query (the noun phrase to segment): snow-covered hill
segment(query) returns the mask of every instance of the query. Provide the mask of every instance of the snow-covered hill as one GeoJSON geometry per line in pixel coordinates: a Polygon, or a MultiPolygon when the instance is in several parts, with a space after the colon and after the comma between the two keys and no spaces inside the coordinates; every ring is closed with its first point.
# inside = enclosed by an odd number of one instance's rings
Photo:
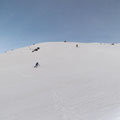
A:
{"type": "Polygon", "coordinates": [[[120,120],[120,44],[114,44],[116,45],[93,43],[90,44],[86,43],[78,43],[78,49],[76,46],[77,43],[63,42],[54,42],[52,43],[42,43],[8,52],[0,55],[0,120],[120,120]],[[40,67],[34,68],[35,62],[39,62],[40,67]],[[36,47],[40,47],[39,51],[32,52],[36,47]]]}

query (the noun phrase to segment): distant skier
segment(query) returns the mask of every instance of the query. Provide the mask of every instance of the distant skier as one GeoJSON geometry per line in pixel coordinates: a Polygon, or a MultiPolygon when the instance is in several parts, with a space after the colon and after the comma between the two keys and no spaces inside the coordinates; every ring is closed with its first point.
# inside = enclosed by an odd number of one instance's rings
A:
{"type": "Polygon", "coordinates": [[[38,48],[35,48],[32,52],[38,51],[40,48],[41,47],[36,47],[38,48]]]}
{"type": "Polygon", "coordinates": [[[37,61],[34,67],[35,68],[39,67],[40,66],[38,62],[37,61]]]}
{"type": "Polygon", "coordinates": [[[78,47],[78,44],[76,44],[76,47],[78,47]]]}

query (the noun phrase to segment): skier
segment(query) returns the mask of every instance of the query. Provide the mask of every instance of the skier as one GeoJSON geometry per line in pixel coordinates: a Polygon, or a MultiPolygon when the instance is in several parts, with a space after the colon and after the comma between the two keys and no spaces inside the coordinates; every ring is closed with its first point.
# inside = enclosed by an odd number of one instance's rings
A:
{"type": "Polygon", "coordinates": [[[37,61],[34,67],[34,68],[38,68],[36,67],[40,66],[38,62],[37,61]]]}
{"type": "Polygon", "coordinates": [[[76,44],[76,47],[78,47],[78,44],[76,44]]]}

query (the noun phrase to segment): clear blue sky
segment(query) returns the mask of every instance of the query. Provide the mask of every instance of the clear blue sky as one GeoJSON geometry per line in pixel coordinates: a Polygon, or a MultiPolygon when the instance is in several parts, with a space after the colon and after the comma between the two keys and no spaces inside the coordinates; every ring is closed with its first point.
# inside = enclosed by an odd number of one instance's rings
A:
{"type": "Polygon", "coordinates": [[[89,42],[120,42],[120,0],[0,0],[0,51],[3,52],[3,51],[17,48],[29,45],[35,43],[50,41],[62,41],[66,40],[70,41],[89,42]]]}

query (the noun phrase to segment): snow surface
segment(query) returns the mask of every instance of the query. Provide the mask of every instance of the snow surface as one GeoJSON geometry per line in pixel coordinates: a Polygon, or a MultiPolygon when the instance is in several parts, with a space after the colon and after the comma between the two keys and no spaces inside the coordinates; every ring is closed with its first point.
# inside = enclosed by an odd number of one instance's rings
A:
{"type": "Polygon", "coordinates": [[[8,52],[0,55],[0,120],[120,120],[120,44],[110,45],[112,44],[108,44],[90,43],[92,44],[84,43],[78,43],[79,47],[76,49],[76,43],[52,42],[54,43],[42,43],[8,52]],[[40,63],[40,68],[33,68],[36,62],[40,63]],[[40,50],[33,52],[31,51],[37,47],[40,47],[40,50]]]}

